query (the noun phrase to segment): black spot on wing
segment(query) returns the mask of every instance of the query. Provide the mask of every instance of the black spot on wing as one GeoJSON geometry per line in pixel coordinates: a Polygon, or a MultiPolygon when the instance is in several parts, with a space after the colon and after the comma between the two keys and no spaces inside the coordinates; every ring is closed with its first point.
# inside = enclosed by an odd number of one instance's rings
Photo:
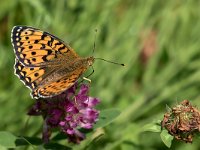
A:
{"type": "Polygon", "coordinates": [[[39,43],[39,40],[35,40],[34,42],[35,44],[39,43]]]}
{"type": "Polygon", "coordinates": [[[49,41],[48,41],[47,45],[51,47],[52,47],[52,44],[54,40],[50,35],[51,40],[49,41]]]}
{"type": "Polygon", "coordinates": [[[64,45],[57,50],[59,51],[66,48],[66,46],[64,45]]]}
{"type": "Polygon", "coordinates": [[[48,55],[52,54],[54,52],[51,50],[47,50],[48,55]]]}
{"type": "Polygon", "coordinates": [[[29,49],[32,49],[34,47],[31,45],[30,44],[29,49]]]}
{"type": "MultiPolygon", "coordinates": [[[[47,35],[46,34],[44,34],[41,36],[41,40],[44,40],[46,36],[47,37],[47,35]]],[[[45,33],[45,32],[44,32],[45,33]]]]}
{"type": "Polygon", "coordinates": [[[36,52],[34,50],[32,53],[31,51],[31,55],[36,55],[36,52]]]}

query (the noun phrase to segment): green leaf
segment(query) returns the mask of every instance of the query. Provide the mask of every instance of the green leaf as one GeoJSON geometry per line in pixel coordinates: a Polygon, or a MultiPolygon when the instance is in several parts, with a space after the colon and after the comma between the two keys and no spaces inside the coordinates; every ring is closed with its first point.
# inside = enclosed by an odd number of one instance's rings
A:
{"type": "Polygon", "coordinates": [[[0,145],[0,150],[9,150],[5,147],[0,145]]]}
{"type": "MultiPolygon", "coordinates": [[[[88,148],[89,150],[92,145],[96,145],[95,144],[104,134],[104,132],[99,131],[101,132],[99,132],[98,130],[98,133],[92,135],[94,136],[91,138],[90,137],[90,141],[84,141],[86,142],[85,146],[84,146],[86,150],[87,150],[88,148]]],[[[100,130],[101,130],[101,129],[100,128],[100,130]]],[[[103,131],[103,130],[102,129],[102,131],[103,131]]],[[[79,149],[80,149],[80,148],[79,147],[79,149]]]]}
{"type": "Polygon", "coordinates": [[[47,143],[49,144],[45,144],[44,147],[46,149],[55,149],[68,150],[72,150],[72,148],[64,145],[62,145],[58,143],[47,143]]]}
{"type": "Polygon", "coordinates": [[[94,125],[94,129],[98,128],[103,127],[109,124],[120,115],[120,111],[117,109],[106,109],[108,110],[103,110],[100,112],[99,121],[94,125]]]}
{"type": "Polygon", "coordinates": [[[169,134],[167,130],[163,129],[160,135],[161,138],[164,144],[169,148],[171,147],[172,141],[174,137],[169,134]]]}
{"type": "Polygon", "coordinates": [[[0,131],[0,145],[7,148],[15,148],[16,147],[15,142],[17,138],[17,137],[12,134],[12,133],[5,131],[0,131]]]}
{"type": "Polygon", "coordinates": [[[143,131],[147,131],[156,132],[161,132],[161,127],[160,122],[162,121],[158,120],[156,121],[155,121],[151,123],[147,124],[143,127],[143,131]]]}
{"type": "Polygon", "coordinates": [[[195,138],[196,136],[199,141],[200,137],[200,133],[196,133],[195,136],[195,138]]]}
{"type": "Polygon", "coordinates": [[[35,145],[41,145],[43,143],[41,139],[36,137],[18,137],[17,141],[16,139],[16,144],[17,146],[32,145],[32,146],[35,145]]]}
{"type": "Polygon", "coordinates": [[[59,132],[59,133],[55,135],[52,139],[53,141],[57,141],[65,139],[69,138],[68,137],[65,133],[61,132],[59,132]]]}

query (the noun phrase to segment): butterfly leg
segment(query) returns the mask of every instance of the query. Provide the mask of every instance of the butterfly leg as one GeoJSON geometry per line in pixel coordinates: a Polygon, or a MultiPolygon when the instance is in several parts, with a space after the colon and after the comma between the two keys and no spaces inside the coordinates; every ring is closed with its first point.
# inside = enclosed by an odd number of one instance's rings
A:
{"type": "Polygon", "coordinates": [[[83,77],[83,80],[81,81],[85,80],[89,82],[90,84],[91,82],[91,81],[88,77],[90,77],[94,72],[94,68],[92,66],[92,72],[86,77],[83,77]]]}
{"type": "Polygon", "coordinates": [[[89,78],[85,77],[83,77],[83,80],[85,80],[89,82],[90,84],[91,82],[91,80],[89,78]]]}
{"type": "Polygon", "coordinates": [[[94,69],[92,65],[92,71],[86,78],[90,77],[94,72],[94,69]]]}

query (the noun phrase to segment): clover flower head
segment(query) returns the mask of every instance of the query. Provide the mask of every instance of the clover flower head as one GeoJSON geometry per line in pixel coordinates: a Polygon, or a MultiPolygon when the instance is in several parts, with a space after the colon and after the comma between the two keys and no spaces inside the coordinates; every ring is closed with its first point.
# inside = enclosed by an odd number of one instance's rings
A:
{"type": "Polygon", "coordinates": [[[88,96],[89,90],[89,86],[86,84],[82,84],[80,87],[79,92],[78,89],[77,84],[76,84],[60,95],[49,99],[44,99],[36,101],[36,102],[29,111],[27,115],[33,115],[35,116],[42,115],[44,119],[43,134],[43,139],[46,144],[49,140],[53,128],[58,128],[61,132],[65,133],[68,137],[69,142],[78,143],[85,139],[85,135],[78,129],[82,128],[87,129],[92,129],[94,124],[98,121],[99,111],[94,108],[100,101],[98,98],[95,98],[88,96]]]}

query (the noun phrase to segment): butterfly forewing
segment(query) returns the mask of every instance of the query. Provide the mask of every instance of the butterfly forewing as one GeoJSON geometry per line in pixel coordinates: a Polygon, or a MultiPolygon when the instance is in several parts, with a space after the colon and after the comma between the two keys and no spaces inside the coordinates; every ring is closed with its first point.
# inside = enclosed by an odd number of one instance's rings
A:
{"type": "Polygon", "coordinates": [[[24,26],[15,26],[12,31],[11,36],[14,49],[16,56],[21,63],[26,66],[39,66],[40,64],[45,65],[43,64],[49,62],[53,61],[53,63],[57,57],[58,59],[58,55],[65,55],[69,59],[73,59],[78,57],[78,56],[73,50],[70,46],[66,45],[63,41],[47,32],[44,32],[38,29],[30,27],[24,26]]]}

